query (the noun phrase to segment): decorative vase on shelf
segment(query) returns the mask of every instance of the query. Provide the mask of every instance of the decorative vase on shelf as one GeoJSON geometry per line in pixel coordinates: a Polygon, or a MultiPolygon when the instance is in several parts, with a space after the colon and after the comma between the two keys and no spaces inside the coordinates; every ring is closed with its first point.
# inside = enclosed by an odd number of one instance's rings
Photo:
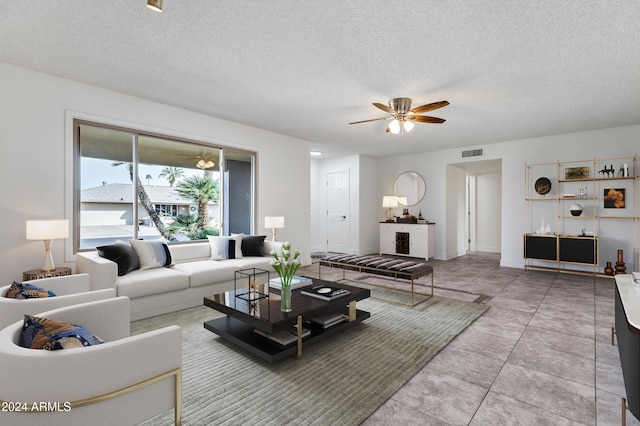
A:
{"type": "Polygon", "coordinates": [[[611,276],[614,275],[614,270],[610,261],[607,261],[604,270],[604,274],[607,275],[611,276]]]}
{"type": "Polygon", "coordinates": [[[623,260],[623,250],[618,250],[618,259],[615,266],[615,274],[625,274],[626,272],[626,266],[623,260]]]}
{"type": "Polygon", "coordinates": [[[572,216],[579,216],[582,214],[583,210],[582,206],[581,205],[576,203],[577,204],[572,204],[570,207],[570,212],[572,216]]]}
{"type": "Polygon", "coordinates": [[[271,253],[273,257],[270,263],[279,276],[281,284],[281,312],[292,312],[291,293],[291,285],[293,277],[295,273],[301,265],[301,263],[299,259],[300,253],[297,249],[292,256],[290,242],[284,242],[282,246],[282,252],[280,255],[275,249],[271,253]]]}

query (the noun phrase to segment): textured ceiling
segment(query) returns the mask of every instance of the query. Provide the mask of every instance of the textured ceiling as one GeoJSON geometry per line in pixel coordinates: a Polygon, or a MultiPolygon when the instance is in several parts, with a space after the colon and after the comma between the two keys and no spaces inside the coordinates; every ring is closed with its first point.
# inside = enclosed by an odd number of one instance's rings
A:
{"type": "Polygon", "coordinates": [[[429,151],[640,123],[640,2],[636,0],[616,1],[553,0],[527,1],[419,1],[325,0],[321,1],[165,0],[163,14],[146,9],[144,0],[79,1],[0,1],[0,61],[308,140],[313,146],[331,154],[361,153],[376,156],[429,151]],[[447,99],[451,105],[426,114],[447,119],[445,124],[418,124],[411,133],[399,136],[384,133],[387,121],[350,125],[346,123],[386,116],[370,103],[385,103],[393,97],[411,97],[415,106],[447,99]]]}

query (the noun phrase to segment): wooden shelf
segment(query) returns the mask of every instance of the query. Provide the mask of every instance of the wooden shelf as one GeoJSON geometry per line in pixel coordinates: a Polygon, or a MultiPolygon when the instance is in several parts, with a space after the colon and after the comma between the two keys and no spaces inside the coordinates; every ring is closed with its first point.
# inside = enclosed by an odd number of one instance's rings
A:
{"type": "MultiPolygon", "coordinates": [[[[628,156],[615,158],[595,158],[577,161],[558,161],[554,163],[525,164],[525,232],[531,232],[539,228],[541,219],[551,230],[558,240],[556,245],[545,239],[529,240],[530,248],[524,247],[525,268],[537,269],[612,278],[603,274],[604,262],[615,260],[616,250],[624,250],[627,270],[638,269],[640,237],[640,205],[638,157],[636,153],[628,156]],[[603,189],[620,188],[625,189],[625,210],[605,208],[603,189]],[[569,234],[579,234],[587,232],[591,235],[577,238],[600,239],[590,251],[587,243],[560,243],[569,234]],[[536,193],[536,182],[543,178],[549,180],[552,185],[545,196],[536,193]],[[584,213],[579,216],[570,215],[567,209],[573,203],[582,204],[584,213]],[[571,260],[575,260],[568,251],[577,251],[581,257],[577,263],[581,267],[571,266],[562,250],[571,260]],[[624,165],[630,176],[615,176],[624,165]],[[599,171],[612,168],[615,172],[609,177],[599,171]],[[538,203],[556,199],[556,204],[538,203]],[[577,194],[566,198],[563,194],[577,194]],[[577,178],[567,179],[573,175],[577,178]]],[[[549,237],[549,235],[530,233],[534,237],[549,237]]],[[[527,245],[527,237],[522,243],[527,245]]]]}

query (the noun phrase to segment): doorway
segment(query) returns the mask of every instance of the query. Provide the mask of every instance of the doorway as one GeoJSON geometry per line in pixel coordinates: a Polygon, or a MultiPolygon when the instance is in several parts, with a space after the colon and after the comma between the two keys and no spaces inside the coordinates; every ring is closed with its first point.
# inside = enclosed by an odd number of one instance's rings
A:
{"type": "Polygon", "coordinates": [[[327,251],[331,252],[346,253],[348,249],[350,208],[349,207],[349,171],[340,171],[336,172],[327,173],[327,251]]]}
{"type": "Polygon", "coordinates": [[[464,182],[464,188],[459,189],[465,194],[464,245],[465,251],[472,251],[501,253],[501,236],[502,222],[501,218],[502,202],[501,194],[502,168],[501,160],[484,160],[474,162],[451,164],[457,168],[463,170],[466,175],[464,182]]]}

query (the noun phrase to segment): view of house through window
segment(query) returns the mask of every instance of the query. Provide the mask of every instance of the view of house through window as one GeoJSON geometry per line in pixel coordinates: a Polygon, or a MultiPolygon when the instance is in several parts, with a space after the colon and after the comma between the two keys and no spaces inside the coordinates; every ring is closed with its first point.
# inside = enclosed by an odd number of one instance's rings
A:
{"type": "Polygon", "coordinates": [[[124,129],[76,121],[76,144],[77,154],[75,207],[76,215],[76,250],[88,249],[122,240],[126,241],[133,238],[148,239],[164,238],[171,242],[206,239],[208,235],[227,235],[232,232],[249,234],[253,232],[254,216],[254,182],[255,154],[222,147],[217,147],[124,129]]]}

